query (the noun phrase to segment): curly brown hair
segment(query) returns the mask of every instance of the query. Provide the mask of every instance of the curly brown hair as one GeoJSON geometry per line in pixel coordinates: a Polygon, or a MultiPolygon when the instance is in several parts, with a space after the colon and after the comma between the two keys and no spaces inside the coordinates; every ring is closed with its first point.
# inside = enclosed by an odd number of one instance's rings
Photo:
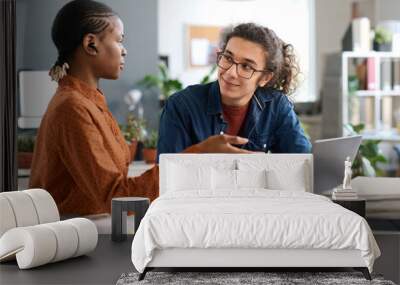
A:
{"type": "Polygon", "coordinates": [[[273,30],[253,23],[243,23],[231,28],[224,33],[221,45],[223,51],[225,49],[227,44],[230,39],[234,37],[238,37],[258,44],[262,46],[266,52],[266,61],[265,68],[273,73],[273,77],[264,88],[271,88],[282,92],[287,95],[291,94],[296,90],[298,83],[298,76],[300,73],[299,67],[292,44],[287,44],[278,37],[273,30]]]}

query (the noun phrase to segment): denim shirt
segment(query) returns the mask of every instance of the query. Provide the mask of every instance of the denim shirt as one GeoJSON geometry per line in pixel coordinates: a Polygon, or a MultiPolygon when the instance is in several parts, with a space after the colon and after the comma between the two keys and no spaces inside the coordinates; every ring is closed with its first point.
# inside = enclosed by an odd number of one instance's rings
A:
{"type": "MultiPolygon", "coordinates": [[[[160,121],[157,159],[161,153],[178,153],[190,146],[198,143],[206,139],[210,136],[220,134],[227,129],[227,123],[223,120],[221,98],[219,85],[216,81],[205,85],[194,85],[174,94],[167,100],[161,115],[160,121]]],[[[251,100],[246,118],[241,128],[239,135],[249,139],[248,143],[240,147],[248,150],[277,153],[310,153],[311,145],[299,123],[299,121],[287,96],[280,92],[272,89],[264,89],[258,88],[251,100]]]]}

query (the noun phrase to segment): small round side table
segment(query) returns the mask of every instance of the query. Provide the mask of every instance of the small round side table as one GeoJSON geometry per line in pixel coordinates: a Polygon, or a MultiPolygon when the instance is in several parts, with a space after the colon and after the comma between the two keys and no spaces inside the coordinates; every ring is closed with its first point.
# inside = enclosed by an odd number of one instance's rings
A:
{"type": "Polygon", "coordinates": [[[116,198],[113,198],[111,203],[112,227],[112,241],[123,241],[127,239],[127,211],[134,211],[134,232],[136,233],[140,223],[146,212],[149,206],[150,202],[148,198],[140,197],[120,197],[116,198]]]}

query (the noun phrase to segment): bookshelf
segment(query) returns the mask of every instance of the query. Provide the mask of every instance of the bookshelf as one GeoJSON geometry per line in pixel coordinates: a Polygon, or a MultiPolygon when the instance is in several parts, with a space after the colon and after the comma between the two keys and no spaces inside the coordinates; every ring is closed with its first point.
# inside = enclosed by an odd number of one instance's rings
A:
{"type": "Polygon", "coordinates": [[[386,141],[400,141],[400,118],[395,118],[395,113],[400,115],[400,53],[371,51],[367,52],[351,52],[342,52],[342,124],[351,123],[355,124],[362,123],[366,124],[366,128],[363,134],[363,139],[378,139],[386,141]]]}

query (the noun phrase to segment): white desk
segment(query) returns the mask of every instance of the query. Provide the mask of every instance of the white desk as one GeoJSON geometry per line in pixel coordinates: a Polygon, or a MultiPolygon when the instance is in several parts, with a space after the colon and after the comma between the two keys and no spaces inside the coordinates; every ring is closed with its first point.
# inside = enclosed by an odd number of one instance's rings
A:
{"type": "MultiPolygon", "coordinates": [[[[132,177],[141,175],[143,173],[154,166],[154,164],[147,164],[143,161],[133,161],[129,166],[128,172],[128,176],[132,177]]],[[[18,169],[18,190],[24,190],[29,188],[30,169],[18,169]]]]}
{"type": "Polygon", "coordinates": [[[154,164],[148,164],[143,161],[133,161],[129,166],[128,172],[128,176],[132,177],[135,176],[139,176],[146,171],[154,166],[154,164]]]}

